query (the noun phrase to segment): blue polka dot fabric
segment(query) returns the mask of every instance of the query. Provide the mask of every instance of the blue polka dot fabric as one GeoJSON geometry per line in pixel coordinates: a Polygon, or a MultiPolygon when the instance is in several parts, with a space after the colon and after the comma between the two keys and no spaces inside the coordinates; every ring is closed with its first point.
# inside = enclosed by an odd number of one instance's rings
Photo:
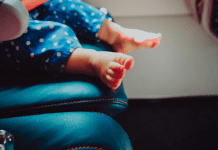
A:
{"type": "Polygon", "coordinates": [[[56,76],[63,72],[68,59],[71,53],[77,48],[82,47],[78,39],[78,36],[81,36],[90,40],[94,40],[95,42],[99,42],[99,40],[96,36],[105,18],[111,21],[112,19],[106,15],[105,9],[101,10],[90,5],[80,0],[51,0],[38,7],[30,12],[29,23],[29,27],[23,35],[17,39],[10,41],[0,42],[0,67],[10,68],[18,71],[24,69],[38,69],[49,72],[56,76]]]}

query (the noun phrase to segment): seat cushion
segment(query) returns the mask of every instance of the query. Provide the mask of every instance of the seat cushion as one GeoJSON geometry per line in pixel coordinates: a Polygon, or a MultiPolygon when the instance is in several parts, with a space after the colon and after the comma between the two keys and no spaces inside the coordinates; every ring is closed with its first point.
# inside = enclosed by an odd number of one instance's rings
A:
{"type": "Polygon", "coordinates": [[[10,133],[14,136],[14,150],[61,150],[74,149],[78,148],[80,150],[132,150],[132,147],[129,138],[121,126],[114,120],[110,117],[104,114],[99,113],[87,112],[67,112],[63,113],[58,113],[44,114],[28,116],[0,119],[0,127],[10,133]]]}
{"type": "MultiPolygon", "coordinates": [[[[113,90],[106,86],[101,82],[99,78],[90,77],[85,75],[75,75],[67,74],[59,78],[52,78],[50,74],[38,71],[28,72],[21,72],[15,73],[11,73],[6,75],[3,81],[3,76],[1,77],[0,92],[0,118],[14,117],[17,116],[27,115],[45,113],[62,112],[79,111],[90,111],[101,112],[113,116],[120,112],[124,111],[128,105],[128,101],[127,97],[123,88],[123,83],[117,90],[113,90]]],[[[89,43],[82,43],[83,47],[86,48],[95,49],[99,51],[112,51],[111,47],[104,43],[91,44],[89,43]]]]}

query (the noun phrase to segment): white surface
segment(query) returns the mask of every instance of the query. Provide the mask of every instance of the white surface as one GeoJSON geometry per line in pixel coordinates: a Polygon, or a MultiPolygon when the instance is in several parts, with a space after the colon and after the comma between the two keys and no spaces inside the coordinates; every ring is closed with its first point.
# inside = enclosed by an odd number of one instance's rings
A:
{"type": "Polygon", "coordinates": [[[99,7],[103,7],[107,8],[107,9],[113,17],[120,17],[133,16],[156,15],[180,15],[191,14],[191,13],[186,4],[186,0],[83,0],[83,1],[92,5],[92,6],[99,7]]]}
{"type": "Polygon", "coordinates": [[[145,17],[115,18],[115,21],[121,25],[128,28],[136,28],[150,32],[161,33],[163,37],[161,41],[161,45],[155,49],[143,49],[128,54],[133,56],[135,60],[135,65],[133,69],[126,72],[124,79],[124,88],[129,99],[130,98],[159,98],[204,95],[218,95],[218,47],[210,38],[206,33],[191,16],[171,16],[166,17],[145,17]]]}

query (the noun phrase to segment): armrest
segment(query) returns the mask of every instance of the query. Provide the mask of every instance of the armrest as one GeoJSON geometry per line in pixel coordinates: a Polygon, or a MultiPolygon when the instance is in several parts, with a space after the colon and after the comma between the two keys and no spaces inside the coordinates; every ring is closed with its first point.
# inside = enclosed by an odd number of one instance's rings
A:
{"type": "MultiPolygon", "coordinates": [[[[128,105],[128,99],[123,88],[122,84],[118,89],[114,90],[106,86],[101,82],[99,78],[95,78],[84,75],[75,75],[67,74],[60,78],[51,78],[51,75],[39,71],[31,72],[21,72],[17,74],[10,74],[10,77],[7,76],[7,80],[3,80],[5,81],[0,84],[0,118],[11,117],[26,115],[45,113],[63,112],[76,111],[90,111],[101,112],[111,116],[113,116],[120,112],[124,111],[128,105]]],[[[112,51],[112,48],[108,45],[102,42],[97,44],[91,44],[87,42],[81,44],[86,48],[93,48],[100,51],[112,51]]]]}
{"type": "Polygon", "coordinates": [[[132,150],[131,142],[128,136],[121,126],[113,119],[105,114],[89,112],[64,112],[60,113],[56,113],[36,115],[19,117],[0,119],[0,127],[8,131],[13,134],[14,138],[14,150],[59,150],[71,150],[69,149],[81,150],[132,150]]]}

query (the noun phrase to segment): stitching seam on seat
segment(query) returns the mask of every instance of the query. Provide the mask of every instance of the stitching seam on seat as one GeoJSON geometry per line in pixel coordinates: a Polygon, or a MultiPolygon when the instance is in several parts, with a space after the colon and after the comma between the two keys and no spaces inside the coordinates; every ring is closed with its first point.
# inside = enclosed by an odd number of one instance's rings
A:
{"type": "Polygon", "coordinates": [[[89,148],[97,150],[104,150],[106,149],[95,147],[88,146],[85,146],[81,147],[77,147],[69,149],[66,150],[72,150],[84,148],[89,148]]]}
{"type": "Polygon", "coordinates": [[[46,105],[33,107],[22,109],[15,110],[13,111],[9,111],[3,112],[3,114],[8,113],[12,113],[20,111],[25,111],[26,110],[39,108],[48,107],[61,105],[65,105],[75,103],[81,102],[81,101],[83,102],[88,101],[93,101],[91,102],[105,100],[116,101],[124,103],[127,105],[128,105],[127,102],[119,100],[111,99],[97,99],[95,100],[84,100],[69,102],[61,103],[46,105]]]}

